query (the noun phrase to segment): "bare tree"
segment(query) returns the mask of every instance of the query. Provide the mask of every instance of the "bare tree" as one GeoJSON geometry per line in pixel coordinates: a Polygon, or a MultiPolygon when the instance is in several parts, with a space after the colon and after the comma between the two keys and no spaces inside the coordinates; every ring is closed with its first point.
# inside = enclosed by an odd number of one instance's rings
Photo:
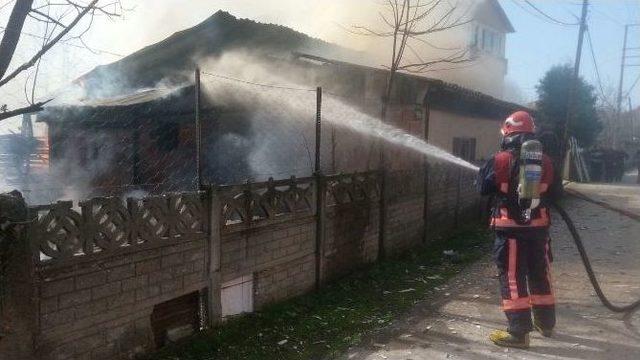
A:
{"type": "Polygon", "coordinates": [[[387,0],[383,11],[378,13],[384,28],[380,30],[367,26],[353,25],[349,32],[359,35],[383,38],[392,40],[391,57],[390,65],[385,65],[389,72],[385,93],[385,103],[390,98],[395,75],[399,71],[414,73],[423,73],[431,70],[434,65],[441,64],[456,64],[471,61],[468,48],[444,48],[436,46],[430,42],[429,36],[450,30],[468,23],[464,13],[460,14],[457,4],[453,4],[448,0],[387,0]],[[454,51],[447,56],[430,59],[420,53],[417,45],[425,45],[439,50],[454,51]],[[407,49],[412,56],[406,56],[407,49]]]}
{"type": "MultiPolygon", "coordinates": [[[[117,17],[122,11],[122,6],[119,0],[92,0],[88,1],[74,0],[60,0],[56,1],[46,0],[41,1],[27,0],[16,0],[5,26],[0,27],[0,30],[4,32],[0,41],[0,87],[5,86],[13,81],[17,81],[18,76],[35,67],[32,82],[32,88],[29,96],[25,82],[25,92],[28,104],[27,106],[10,109],[7,104],[0,105],[0,121],[18,115],[40,111],[49,100],[35,102],[35,89],[37,78],[37,73],[43,56],[53,48],[56,44],[74,40],[89,48],[84,41],[83,37],[90,29],[96,16],[117,17]],[[23,63],[11,68],[12,61],[20,50],[19,46],[21,37],[25,34],[24,28],[27,21],[31,21],[44,24],[44,30],[42,35],[33,35],[42,40],[40,48],[36,51],[23,63]]],[[[11,1],[2,6],[11,5],[11,1]]]]}
{"type": "MultiPolygon", "coordinates": [[[[389,71],[382,103],[381,114],[381,120],[385,122],[397,71],[412,73],[424,73],[432,70],[435,65],[442,64],[458,64],[472,61],[468,47],[450,48],[444,48],[434,45],[430,40],[430,35],[442,33],[467,24],[466,11],[462,11],[456,3],[452,4],[450,0],[386,0],[383,11],[379,13],[382,26],[378,29],[367,26],[354,25],[348,31],[354,34],[392,40],[390,65],[384,65],[389,71]],[[424,45],[434,49],[440,53],[445,52],[449,55],[430,58],[420,52],[420,48],[424,45]]],[[[381,167],[384,167],[384,151],[382,148],[380,154],[381,167]]]]}

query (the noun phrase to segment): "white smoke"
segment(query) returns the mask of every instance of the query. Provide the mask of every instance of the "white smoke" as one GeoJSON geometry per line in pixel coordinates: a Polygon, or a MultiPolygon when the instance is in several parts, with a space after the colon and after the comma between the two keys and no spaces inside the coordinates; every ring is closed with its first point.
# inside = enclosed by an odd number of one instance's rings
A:
{"type": "MultiPolygon", "coordinates": [[[[244,53],[229,53],[219,59],[208,62],[202,69],[215,69],[215,74],[204,83],[206,94],[215,105],[226,107],[247,109],[255,114],[252,123],[254,133],[253,146],[249,159],[255,176],[259,177],[265,166],[272,173],[278,173],[285,168],[292,174],[297,174],[309,156],[291,138],[306,139],[314,139],[316,96],[313,87],[289,81],[280,73],[273,70],[266,64],[244,53]]],[[[323,101],[322,118],[325,123],[356,132],[363,137],[382,139],[390,144],[414,150],[427,156],[436,161],[450,162],[477,171],[477,167],[393,126],[383,123],[378,119],[354,108],[340,99],[327,95],[323,101]]],[[[291,68],[292,73],[296,73],[295,69],[291,68]]]]}

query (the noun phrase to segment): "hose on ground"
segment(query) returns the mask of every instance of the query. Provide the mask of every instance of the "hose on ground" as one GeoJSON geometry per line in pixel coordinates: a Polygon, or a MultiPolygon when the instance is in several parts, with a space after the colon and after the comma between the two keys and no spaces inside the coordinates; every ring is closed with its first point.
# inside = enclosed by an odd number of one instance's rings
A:
{"type": "Polygon", "coordinates": [[[583,245],[582,240],[572,220],[564,209],[560,205],[553,201],[552,205],[564,221],[569,229],[584,265],[590,281],[598,297],[604,306],[613,312],[622,313],[630,312],[640,307],[640,299],[630,304],[623,306],[614,305],[604,294],[596,277],[585,249],[583,245]]]}

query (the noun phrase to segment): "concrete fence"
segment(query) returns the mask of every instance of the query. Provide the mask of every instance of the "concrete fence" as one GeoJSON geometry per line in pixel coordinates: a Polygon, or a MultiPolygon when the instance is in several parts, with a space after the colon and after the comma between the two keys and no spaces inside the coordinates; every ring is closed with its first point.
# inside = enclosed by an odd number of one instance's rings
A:
{"type": "Polygon", "coordinates": [[[384,256],[392,256],[445,234],[461,223],[480,214],[479,198],[473,188],[474,173],[439,164],[425,170],[351,174],[280,180],[210,188],[206,191],[155,196],[141,199],[95,198],[75,204],[68,202],[32,207],[19,262],[12,263],[21,279],[9,281],[9,304],[21,304],[3,311],[1,322],[10,314],[23,320],[0,341],[0,359],[97,359],[130,358],[139,353],[147,352],[208,326],[215,326],[230,316],[251,311],[310,291],[384,256]],[[9,349],[9,343],[21,339],[26,345],[9,349]]]}

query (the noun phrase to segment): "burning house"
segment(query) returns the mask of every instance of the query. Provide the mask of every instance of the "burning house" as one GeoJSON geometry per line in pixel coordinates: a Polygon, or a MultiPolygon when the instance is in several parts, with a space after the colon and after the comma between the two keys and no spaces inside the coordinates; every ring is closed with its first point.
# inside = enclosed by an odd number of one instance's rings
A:
{"type": "MultiPolygon", "coordinates": [[[[48,124],[52,171],[84,191],[82,195],[125,194],[139,190],[157,192],[195,188],[196,181],[195,93],[192,72],[198,65],[211,72],[204,85],[200,108],[202,121],[203,173],[206,181],[219,184],[293,175],[304,176],[312,173],[315,108],[315,93],[304,90],[322,86],[330,100],[322,111],[328,123],[323,129],[322,168],[325,173],[366,170],[376,168],[380,141],[369,131],[355,131],[349,124],[358,113],[379,119],[382,96],[388,75],[388,71],[357,64],[357,53],[306,36],[285,27],[238,19],[224,12],[219,12],[196,27],[177,33],[163,41],[145,48],[113,64],[97,68],[76,81],[75,87],[82,92],[81,98],[68,102],[62,101],[39,115],[37,120],[48,124]],[[240,64],[232,57],[237,78],[219,73],[220,58],[239,49],[252,51],[249,59],[240,64]],[[291,84],[291,89],[275,86],[254,84],[246,79],[263,82],[265,77],[278,83],[291,84]],[[256,59],[261,63],[258,70],[250,62],[256,59]],[[217,80],[213,90],[207,86],[217,80]]],[[[498,124],[508,113],[523,107],[443,81],[414,75],[398,74],[392,96],[387,121],[396,127],[471,162],[486,158],[496,150],[499,141],[498,124]]],[[[401,147],[386,147],[392,166],[398,169],[413,168],[423,156],[401,147]]]]}
{"type": "Polygon", "coordinates": [[[34,130],[31,116],[24,114],[21,125],[20,133],[11,132],[4,134],[0,134],[0,174],[2,174],[2,178],[0,178],[0,192],[8,191],[19,187],[29,198],[34,187],[38,187],[39,184],[30,183],[32,179],[41,179],[43,174],[46,173],[49,164],[48,141],[47,137],[34,130]]]}

